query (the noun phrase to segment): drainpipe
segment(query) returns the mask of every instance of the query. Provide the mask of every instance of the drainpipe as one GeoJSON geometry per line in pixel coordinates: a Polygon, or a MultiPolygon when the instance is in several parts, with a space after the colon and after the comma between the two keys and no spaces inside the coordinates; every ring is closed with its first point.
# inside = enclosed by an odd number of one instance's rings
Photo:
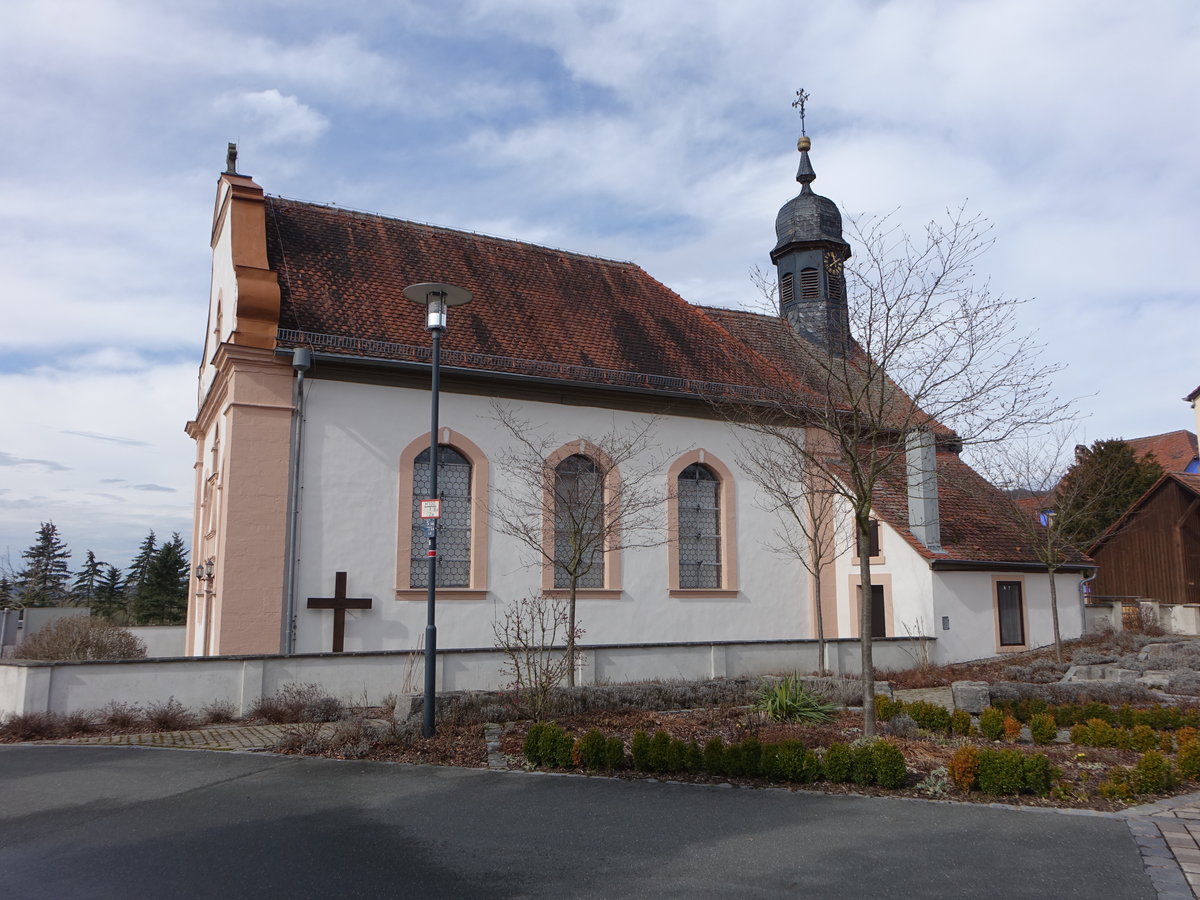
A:
{"type": "Polygon", "coordinates": [[[299,548],[300,524],[301,456],[304,416],[304,375],[312,366],[312,354],[310,349],[301,347],[292,350],[292,365],[296,375],[293,388],[293,413],[289,463],[289,481],[286,532],[286,548],[284,582],[284,614],[281,626],[281,651],[285,656],[294,652],[295,638],[294,622],[296,603],[296,584],[299,548]]]}

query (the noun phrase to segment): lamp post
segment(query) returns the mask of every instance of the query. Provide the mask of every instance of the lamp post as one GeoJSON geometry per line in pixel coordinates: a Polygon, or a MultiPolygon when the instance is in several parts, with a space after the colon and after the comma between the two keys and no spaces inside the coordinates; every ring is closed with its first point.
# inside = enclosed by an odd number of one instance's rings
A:
{"type": "Polygon", "coordinates": [[[214,559],[211,557],[203,563],[197,563],[194,570],[195,577],[204,584],[204,627],[202,637],[202,642],[203,655],[208,655],[210,647],[209,645],[210,637],[212,584],[214,576],[214,559]]]}
{"type": "Polygon", "coordinates": [[[423,736],[427,738],[435,734],[436,639],[435,610],[437,559],[437,520],[441,510],[438,501],[438,426],[440,375],[440,341],[447,324],[448,307],[464,305],[472,300],[472,294],[463,288],[441,283],[420,283],[405,288],[403,294],[409,300],[426,308],[426,330],[432,333],[432,354],[430,472],[428,501],[432,515],[426,516],[426,504],[421,504],[428,544],[427,624],[425,634],[425,674],[423,708],[423,736]]]}

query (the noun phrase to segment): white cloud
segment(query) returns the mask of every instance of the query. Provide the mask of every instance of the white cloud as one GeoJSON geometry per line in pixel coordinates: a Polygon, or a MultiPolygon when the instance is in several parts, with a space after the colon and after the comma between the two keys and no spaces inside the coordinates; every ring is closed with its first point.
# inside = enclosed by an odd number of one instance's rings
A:
{"type": "Polygon", "coordinates": [[[329,122],[326,117],[301,102],[294,96],[280,94],[279,90],[272,88],[267,90],[227,94],[218,99],[215,105],[218,112],[229,120],[228,128],[236,129],[242,124],[249,132],[241,131],[248,142],[267,145],[278,144],[312,143],[328,130],[329,122]]]}

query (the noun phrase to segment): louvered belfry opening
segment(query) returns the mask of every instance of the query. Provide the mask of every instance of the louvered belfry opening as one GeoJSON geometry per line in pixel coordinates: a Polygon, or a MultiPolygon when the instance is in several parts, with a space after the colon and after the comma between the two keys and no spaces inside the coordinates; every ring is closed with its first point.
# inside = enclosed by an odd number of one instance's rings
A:
{"type": "Polygon", "coordinates": [[[794,290],[793,277],[791,273],[786,273],[781,277],[780,288],[780,300],[781,304],[788,304],[794,301],[794,290]]]}
{"type": "Polygon", "coordinates": [[[801,281],[801,298],[806,300],[819,298],[819,274],[817,268],[805,268],[800,271],[801,281]]]}

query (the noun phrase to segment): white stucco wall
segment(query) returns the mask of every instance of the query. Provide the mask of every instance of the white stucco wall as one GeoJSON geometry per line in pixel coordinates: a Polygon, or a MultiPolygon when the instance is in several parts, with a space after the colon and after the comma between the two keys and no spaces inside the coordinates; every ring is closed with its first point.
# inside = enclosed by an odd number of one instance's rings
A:
{"type": "MultiPolygon", "coordinates": [[[[306,609],[306,597],[331,596],[335,571],[347,571],[349,596],[372,598],[372,610],[348,613],[345,650],[416,649],[425,628],[425,602],[395,600],[397,511],[400,507],[398,460],[404,447],[427,432],[429,392],[319,379],[319,365],[307,382],[305,432],[302,460],[301,543],[297,599],[297,653],[329,650],[332,638],[332,613],[306,609]]],[[[733,471],[736,481],[738,597],[705,599],[668,597],[667,546],[622,551],[622,593],[619,599],[580,600],[579,615],[587,643],[788,639],[812,637],[808,580],[797,561],[772,555],[761,547],[774,531],[774,517],[758,508],[755,487],[739,466],[740,447],[728,424],[717,420],[659,416],[653,454],[662,460],[664,473],[654,488],[666,489],[665,467],[680,454],[702,447],[733,471]]],[[[488,540],[489,578],[487,600],[444,599],[437,607],[439,648],[486,647],[493,645],[492,625],[507,603],[538,592],[541,574],[531,553],[518,539],[492,531],[488,540]]],[[[521,418],[545,424],[560,444],[647,421],[645,414],[525,401],[518,405],[521,418]]],[[[472,440],[491,460],[492,500],[507,436],[494,423],[488,398],[442,392],[440,423],[472,440]]]]}
{"type": "MultiPolygon", "coordinates": [[[[994,581],[994,573],[962,572],[944,572],[937,575],[934,585],[938,661],[966,660],[992,656],[1005,651],[999,646],[994,581]],[[940,616],[949,616],[950,630],[942,630],[940,616]]],[[[1013,573],[995,577],[1022,582],[1027,619],[1027,646],[1041,646],[1054,642],[1048,575],[1032,573],[1013,573]]],[[[1060,631],[1064,639],[1079,637],[1083,630],[1083,612],[1078,589],[1080,578],[1077,574],[1057,574],[1056,578],[1060,631]]]]}

